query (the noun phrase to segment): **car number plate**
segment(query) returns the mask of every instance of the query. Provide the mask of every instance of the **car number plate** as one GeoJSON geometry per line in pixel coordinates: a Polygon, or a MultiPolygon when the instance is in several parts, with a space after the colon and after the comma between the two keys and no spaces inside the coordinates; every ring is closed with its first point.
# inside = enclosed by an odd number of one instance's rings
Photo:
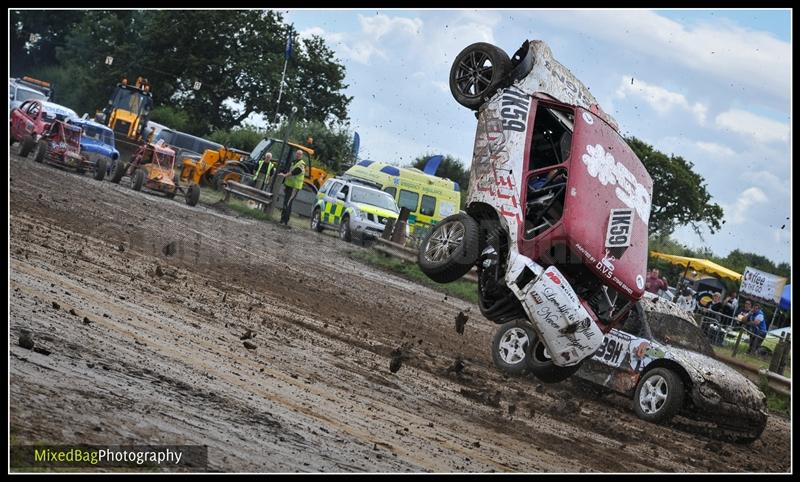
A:
{"type": "Polygon", "coordinates": [[[607,230],[605,248],[612,248],[627,247],[631,245],[631,236],[634,212],[633,209],[623,208],[625,209],[612,209],[609,217],[607,230]]]}

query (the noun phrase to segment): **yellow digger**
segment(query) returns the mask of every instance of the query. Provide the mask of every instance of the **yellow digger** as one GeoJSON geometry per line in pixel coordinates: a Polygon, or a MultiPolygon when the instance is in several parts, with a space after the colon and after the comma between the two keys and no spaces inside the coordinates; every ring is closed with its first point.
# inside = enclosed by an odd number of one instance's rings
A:
{"type": "MultiPolygon", "coordinates": [[[[206,149],[200,158],[188,156],[181,159],[182,167],[180,173],[180,180],[190,184],[205,185],[214,185],[216,174],[229,172],[231,180],[240,180],[239,170],[250,171],[247,162],[248,156],[247,152],[231,148],[222,147],[218,149],[206,149]]],[[[228,176],[223,176],[224,180],[228,180],[228,176]]]]}

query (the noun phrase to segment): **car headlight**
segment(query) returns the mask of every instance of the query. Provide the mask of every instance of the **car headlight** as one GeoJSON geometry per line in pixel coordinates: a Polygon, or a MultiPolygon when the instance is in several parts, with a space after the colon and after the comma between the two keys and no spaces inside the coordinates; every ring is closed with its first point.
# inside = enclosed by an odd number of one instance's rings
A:
{"type": "Polygon", "coordinates": [[[353,210],[351,212],[352,217],[359,220],[363,219],[363,213],[359,210],[355,208],[353,208],[353,210]]]}
{"type": "Polygon", "coordinates": [[[717,391],[710,383],[704,383],[700,385],[699,391],[702,395],[710,401],[717,402],[721,401],[721,396],[717,391]]]}

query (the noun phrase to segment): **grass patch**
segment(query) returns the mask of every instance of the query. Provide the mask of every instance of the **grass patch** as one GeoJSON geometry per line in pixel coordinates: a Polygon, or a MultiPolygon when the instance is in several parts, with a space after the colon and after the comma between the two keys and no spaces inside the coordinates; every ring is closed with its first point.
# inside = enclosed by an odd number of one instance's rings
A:
{"type": "MultiPolygon", "coordinates": [[[[762,357],[750,355],[746,353],[747,347],[748,347],[747,343],[740,343],[739,348],[735,357],[732,357],[733,347],[731,344],[723,347],[713,346],[714,352],[718,354],[733,358],[758,369],[763,368],[768,369],[771,361],[771,357],[762,357]]],[[[781,375],[791,379],[791,370],[790,359],[785,366],[784,371],[781,375]]]]}
{"type": "Polygon", "coordinates": [[[370,249],[371,250],[358,250],[350,253],[350,257],[369,265],[398,275],[406,279],[431,288],[444,294],[477,304],[479,300],[476,283],[460,280],[445,284],[439,284],[429,279],[426,275],[422,273],[417,264],[389,256],[370,249]]]}
{"type": "Polygon", "coordinates": [[[767,398],[767,407],[770,412],[789,417],[791,404],[791,399],[790,395],[786,395],[773,390],[769,385],[766,377],[762,377],[759,387],[766,396],[767,398]]]}

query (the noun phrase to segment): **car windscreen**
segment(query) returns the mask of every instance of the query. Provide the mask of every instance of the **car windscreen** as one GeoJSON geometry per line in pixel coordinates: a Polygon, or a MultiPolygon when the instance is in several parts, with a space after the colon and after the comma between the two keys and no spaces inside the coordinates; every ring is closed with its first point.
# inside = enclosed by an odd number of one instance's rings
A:
{"type": "Polygon", "coordinates": [[[46,101],[47,99],[45,95],[40,92],[28,89],[22,88],[17,88],[16,93],[16,101],[23,102],[27,100],[33,100],[46,101]]]}
{"type": "Polygon", "coordinates": [[[94,139],[98,141],[112,146],[114,145],[114,141],[112,131],[88,124],[82,124],[83,134],[84,137],[94,139]]]}
{"type": "Polygon", "coordinates": [[[688,321],[667,313],[649,312],[646,318],[654,339],[661,343],[685,349],[713,357],[714,353],[704,333],[697,327],[688,321]]]}
{"type": "Polygon", "coordinates": [[[383,192],[356,187],[354,187],[351,196],[351,202],[367,204],[379,207],[394,212],[398,212],[398,210],[393,199],[387,194],[383,192]]]}

